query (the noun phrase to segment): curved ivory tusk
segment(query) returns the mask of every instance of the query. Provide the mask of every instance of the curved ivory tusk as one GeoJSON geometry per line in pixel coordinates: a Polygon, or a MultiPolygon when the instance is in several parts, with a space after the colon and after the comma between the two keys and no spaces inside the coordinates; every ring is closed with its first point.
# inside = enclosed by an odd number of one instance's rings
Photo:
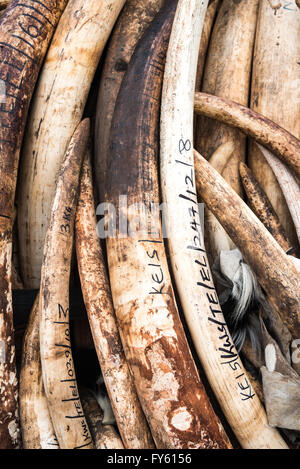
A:
{"type": "MultiPolygon", "coordinates": [[[[253,58],[253,65],[251,95],[251,108],[267,117],[283,127],[296,137],[300,139],[300,82],[299,67],[300,45],[300,12],[296,5],[295,0],[278,2],[279,8],[274,10],[268,0],[260,0],[255,47],[253,58]]],[[[292,220],[283,195],[273,172],[254,143],[250,142],[248,158],[248,164],[254,175],[265,191],[287,234],[294,246],[298,243],[292,220]]],[[[297,157],[298,170],[300,165],[299,151],[297,157]]]]}
{"type": "Polygon", "coordinates": [[[195,112],[219,121],[227,125],[236,127],[244,133],[268,148],[295,172],[300,179],[300,162],[299,158],[300,148],[300,141],[286,130],[264,116],[250,109],[232,101],[203,93],[195,93],[194,104],[194,108],[195,112]]]}
{"type": "Polygon", "coordinates": [[[211,386],[233,431],[244,448],[287,448],[284,442],[275,429],[268,428],[266,415],[258,398],[253,392],[245,370],[235,348],[227,328],[212,281],[201,232],[195,186],[193,158],[193,104],[195,76],[198,48],[202,24],[207,2],[192,0],[180,0],[176,14],[170,41],[164,78],[161,123],[161,182],[163,198],[166,205],[165,222],[171,263],[180,299],[195,346],[211,386]]]}
{"type": "MultiPolygon", "coordinates": [[[[95,445],[96,449],[124,449],[124,447],[121,439],[117,433],[113,425],[103,425],[102,421],[103,419],[103,413],[100,408],[98,403],[93,394],[85,391],[81,396],[83,408],[95,445]]],[[[130,406],[126,409],[129,410],[130,406]]]]}
{"type": "MultiPolygon", "coordinates": [[[[224,229],[210,210],[205,209],[204,212],[205,240],[205,245],[208,256],[209,262],[212,265],[222,250],[230,250],[234,248],[234,245],[224,229]]],[[[228,141],[219,146],[211,157],[209,161],[212,166],[221,174],[229,161],[234,151],[234,145],[232,141],[228,141]]],[[[200,168],[198,171],[197,159],[198,155],[195,151],[194,156],[196,186],[197,188],[197,180],[201,175],[200,168]]]]}
{"type": "Polygon", "coordinates": [[[55,190],[55,180],[70,139],[81,119],[95,71],[109,35],[125,0],[70,0],[59,23],[45,61],[35,94],[30,114],[23,148],[20,178],[20,191],[18,217],[21,271],[23,280],[26,288],[39,288],[44,241],[48,223],[51,203],[55,190]]]}
{"type": "Polygon", "coordinates": [[[95,130],[95,173],[98,192],[100,202],[104,202],[105,186],[110,128],[115,104],[121,83],[129,63],[131,57],[138,42],[160,8],[164,0],[127,0],[127,1],[117,22],[108,45],[108,49],[102,71],[98,97],[95,130]]]}
{"type": "Polygon", "coordinates": [[[1,120],[0,131],[0,151],[1,155],[0,176],[0,294],[1,301],[0,306],[0,449],[13,448],[19,445],[20,433],[18,425],[17,394],[17,384],[15,362],[15,352],[13,336],[12,301],[11,292],[12,248],[12,227],[19,155],[27,113],[35,83],[45,54],[56,24],[66,4],[66,0],[45,0],[37,5],[33,0],[15,0],[5,11],[0,21],[0,84],[0,116],[1,120]],[[32,8],[35,8],[35,16],[30,15],[32,8]]]}
{"type": "Polygon", "coordinates": [[[277,179],[285,198],[295,226],[299,242],[300,242],[300,187],[299,182],[290,169],[288,168],[269,151],[261,145],[258,145],[260,149],[274,173],[277,179]]]}
{"type": "Polygon", "coordinates": [[[290,258],[284,252],[272,236],[249,208],[226,183],[222,177],[200,156],[202,163],[202,176],[199,180],[200,193],[208,207],[215,215],[240,250],[249,265],[257,276],[259,282],[266,292],[269,299],[294,337],[299,337],[300,329],[300,275],[290,258]]]}
{"type": "Polygon", "coordinates": [[[39,295],[38,295],[33,306],[23,341],[22,364],[21,364],[19,397],[20,405],[20,417],[22,433],[23,449],[60,449],[55,434],[50,416],[42,379],[42,371],[40,357],[39,334],[39,295]]]}
{"type": "Polygon", "coordinates": [[[123,352],[111,298],[111,294],[104,263],[103,255],[96,229],[96,221],[90,161],[86,157],[83,166],[76,218],[76,248],[79,272],[83,294],[96,349],[101,369],[119,430],[126,448],[139,449],[153,448],[153,441],[138,399],[132,377],[123,352]]]}
{"type": "Polygon", "coordinates": [[[220,3],[220,0],[211,0],[208,5],[205,16],[203,26],[198,56],[195,89],[200,91],[203,74],[204,66],[206,58],[208,47],[211,36],[213,25],[215,19],[216,13],[220,3]]]}
{"type": "Polygon", "coordinates": [[[61,449],[92,449],[93,444],[83,412],[78,392],[70,339],[69,314],[69,284],[74,222],[79,182],[80,171],[83,157],[86,152],[89,135],[89,121],[85,120],[77,128],[72,138],[63,162],[58,178],[57,186],[53,202],[45,243],[40,294],[40,345],[43,379],[51,417],[56,435],[61,449]]]}
{"type": "MultiPolygon", "coordinates": [[[[248,105],[252,57],[259,0],[246,0],[239,2],[232,0],[223,0],[214,27],[207,55],[202,86],[202,91],[229,98],[244,105],[248,105]]],[[[202,117],[197,119],[197,126],[195,148],[208,160],[211,154],[224,142],[231,141],[236,149],[223,173],[224,178],[241,197],[243,193],[238,169],[239,161],[245,161],[246,153],[246,139],[237,130],[202,117]]]]}
{"type": "Polygon", "coordinates": [[[241,162],[239,167],[241,179],[247,196],[248,205],[272,235],[285,252],[290,251],[291,249],[291,245],[279,220],[267,196],[249,168],[245,164],[241,162]]]}
{"type": "MultiPolygon", "coordinates": [[[[221,174],[225,168],[229,161],[235,149],[234,144],[232,141],[227,141],[221,145],[217,148],[209,159],[210,164],[221,174]]],[[[198,153],[194,153],[194,160],[196,177],[197,179],[197,161],[198,153]]]]}
{"type": "Polygon", "coordinates": [[[120,333],[126,356],[134,377],[141,404],[150,426],[154,440],[158,448],[231,448],[230,443],[219,420],[215,414],[201,382],[186,339],[175,301],[161,230],[159,214],[159,192],[157,172],[159,111],[166,51],[177,1],[167,2],[150,27],[137,47],[121,86],[115,109],[110,139],[110,156],[107,183],[107,199],[129,223],[129,235],[118,226],[118,231],[107,240],[108,263],[114,304],[120,327],[120,333]],[[128,209],[127,214],[123,204],[124,193],[127,197],[128,209]],[[139,214],[140,230],[137,225],[139,214]]]}

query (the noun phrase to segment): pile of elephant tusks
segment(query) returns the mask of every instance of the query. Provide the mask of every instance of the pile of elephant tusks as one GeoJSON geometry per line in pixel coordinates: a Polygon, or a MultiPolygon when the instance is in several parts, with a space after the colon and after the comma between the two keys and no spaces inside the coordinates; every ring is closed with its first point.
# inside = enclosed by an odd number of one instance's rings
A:
{"type": "Polygon", "coordinates": [[[299,1],[231,0],[0,0],[0,449],[294,449],[300,447],[300,166],[300,101],[299,97],[300,9],[299,1]]]}

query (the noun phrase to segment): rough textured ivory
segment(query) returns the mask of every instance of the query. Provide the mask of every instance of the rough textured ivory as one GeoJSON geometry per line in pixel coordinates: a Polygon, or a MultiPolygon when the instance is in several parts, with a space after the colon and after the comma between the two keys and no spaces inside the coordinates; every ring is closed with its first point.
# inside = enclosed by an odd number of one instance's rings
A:
{"type": "MultiPolygon", "coordinates": [[[[248,105],[252,58],[257,18],[257,12],[259,0],[245,0],[237,2],[233,0],[223,0],[222,4],[215,23],[207,55],[202,86],[202,91],[215,95],[228,98],[244,105],[248,105]]],[[[198,119],[195,147],[207,160],[222,143],[230,141],[234,144],[235,151],[223,174],[224,179],[231,185],[238,194],[242,196],[242,189],[239,176],[239,161],[244,161],[246,154],[246,138],[236,130],[204,117],[198,119]]]]}
{"type": "Polygon", "coordinates": [[[45,61],[35,94],[28,122],[22,157],[20,184],[19,211],[18,215],[21,271],[26,288],[39,288],[44,241],[48,223],[51,203],[55,190],[55,180],[71,137],[80,121],[94,74],[104,47],[125,0],[70,0],[56,31],[45,61]]]}
{"type": "Polygon", "coordinates": [[[39,70],[57,22],[66,4],[66,0],[45,0],[37,5],[33,0],[13,0],[2,16],[0,22],[0,77],[6,88],[1,90],[1,99],[6,95],[5,102],[1,102],[0,111],[1,118],[0,135],[0,150],[1,154],[0,179],[0,317],[0,449],[18,447],[20,433],[18,428],[17,393],[17,383],[15,365],[15,355],[12,313],[11,282],[12,260],[12,229],[14,214],[14,202],[20,149],[29,105],[39,70]]]}
{"type": "Polygon", "coordinates": [[[202,177],[199,181],[200,194],[205,202],[221,223],[242,253],[244,258],[256,275],[260,284],[264,289],[269,299],[294,338],[298,338],[300,331],[300,274],[294,265],[291,257],[287,255],[251,210],[239,197],[216,171],[200,156],[202,163],[202,177]]]}
{"type": "MultiPolygon", "coordinates": [[[[291,244],[287,238],[283,228],[271,204],[264,191],[249,168],[245,164],[241,162],[239,167],[242,183],[246,193],[248,205],[276,240],[285,252],[289,251],[291,248],[291,244]]],[[[298,204],[300,204],[300,196],[298,199],[298,204]]]]}
{"type": "Polygon", "coordinates": [[[296,229],[297,235],[300,244],[300,186],[299,179],[296,178],[292,171],[288,168],[269,151],[265,148],[260,145],[259,146],[262,153],[275,174],[284,196],[296,229]]]}
{"type": "Polygon", "coordinates": [[[198,50],[202,26],[207,2],[192,0],[180,0],[178,6],[171,35],[164,79],[161,121],[161,183],[163,199],[167,204],[165,220],[171,262],[178,292],[195,346],[209,381],[233,431],[243,448],[286,448],[285,443],[275,430],[268,428],[266,416],[259,399],[254,393],[228,331],[213,284],[205,252],[198,211],[193,159],[193,101],[198,50]]]}
{"type": "Polygon", "coordinates": [[[24,338],[23,344],[22,361],[21,365],[19,398],[20,406],[20,417],[22,433],[22,441],[24,449],[60,449],[56,438],[51,420],[43,384],[41,363],[40,356],[39,333],[39,296],[38,296],[32,309],[24,338]]]}
{"type": "Polygon", "coordinates": [[[112,302],[110,289],[99,239],[96,230],[96,220],[92,181],[92,171],[89,158],[85,158],[83,166],[78,204],[76,215],[76,248],[79,272],[83,294],[96,349],[101,369],[119,430],[126,448],[137,449],[153,448],[153,441],[140,405],[131,374],[124,355],[112,302]]]}
{"type": "MultiPolygon", "coordinates": [[[[278,2],[280,8],[272,8],[271,2],[267,0],[260,0],[259,5],[259,12],[254,54],[251,97],[251,108],[269,118],[286,129],[300,139],[300,94],[299,90],[300,84],[299,66],[300,46],[300,11],[296,5],[295,0],[278,2]]],[[[249,165],[257,179],[265,191],[283,226],[289,238],[296,245],[297,239],[291,218],[281,190],[275,176],[255,144],[251,144],[249,150],[249,165]]]]}
{"type": "Polygon", "coordinates": [[[77,128],[72,138],[59,173],[56,191],[52,204],[52,208],[45,242],[40,293],[40,346],[43,380],[53,426],[61,449],[93,449],[93,442],[83,412],[78,392],[70,339],[69,312],[69,282],[73,240],[74,222],[77,200],[80,172],[83,157],[86,153],[89,134],[89,121],[85,120],[77,128]]]}
{"type": "Polygon", "coordinates": [[[136,49],[122,83],[116,104],[111,131],[106,197],[129,222],[130,235],[122,234],[118,228],[115,236],[107,239],[107,249],[112,295],[126,357],[133,374],[141,404],[150,426],[157,448],[231,448],[230,443],[219,420],[215,414],[201,382],[186,339],[177,308],[169,272],[158,213],[148,213],[143,219],[147,226],[152,222],[152,231],[136,232],[135,220],[140,210],[133,203],[144,203],[148,207],[160,201],[157,172],[158,148],[158,133],[161,91],[166,52],[177,1],[169,0],[153,22],[136,49]],[[128,199],[129,214],[125,211],[119,197],[126,194],[128,199]]]}
{"type": "Polygon", "coordinates": [[[131,57],[138,42],[160,8],[164,0],[127,0],[110,39],[101,78],[97,106],[97,111],[95,129],[95,172],[98,194],[100,202],[104,202],[107,156],[111,123],[115,104],[122,80],[126,71],[131,57]]]}
{"type": "Polygon", "coordinates": [[[226,99],[203,93],[195,93],[194,102],[194,108],[196,112],[229,125],[237,127],[243,132],[271,150],[275,154],[296,173],[300,179],[300,161],[299,157],[300,149],[300,140],[283,128],[264,116],[248,108],[226,99]]]}

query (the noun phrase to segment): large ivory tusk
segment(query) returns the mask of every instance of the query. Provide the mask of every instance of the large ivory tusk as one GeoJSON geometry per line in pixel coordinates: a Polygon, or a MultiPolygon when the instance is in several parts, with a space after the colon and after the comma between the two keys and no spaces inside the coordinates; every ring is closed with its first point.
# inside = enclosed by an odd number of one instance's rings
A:
{"type": "Polygon", "coordinates": [[[207,2],[192,0],[180,0],[177,10],[170,40],[164,79],[161,122],[161,182],[163,199],[166,204],[165,221],[171,262],[178,292],[185,315],[196,349],[213,390],[233,431],[244,448],[286,448],[284,441],[274,429],[268,428],[266,416],[260,401],[253,392],[245,370],[233,344],[224,319],[213,284],[205,252],[198,211],[193,159],[193,103],[196,65],[201,29],[207,2]]]}
{"type": "Polygon", "coordinates": [[[246,107],[226,99],[203,93],[195,93],[194,102],[194,108],[195,112],[219,121],[227,125],[236,127],[244,133],[268,148],[295,172],[300,179],[300,163],[299,159],[300,145],[300,141],[289,132],[264,116],[246,107]]]}
{"type": "Polygon", "coordinates": [[[172,0],[165,5],[150,27],[137,47],[122,83],[115,108],[110,139],[110,156],[107,183],[107,198],[124,218],[127,214],[122,206],[124,194],[128,197],[129,236],[123,234],[119,225],[116,236],[108,237],[107,246],[110,277],[114,304],[120,327],[120,333],[127,359],[133,373],[138,394],[155,442],[158,448],[227,448],[231,446],[220,422],[213,410],[200,379],[187,342],[178,312],[173,292],[161,230],[158,207],[152,205],[159,202],[159,192],[157,172],[159,111],[166,50],[177,2],[172,0]],[[141,212],[141,223],[147,222],[142,232],[135,232],[135,220],[139,213],[139,206],[135,204],[142,204],[149,214],[141,212]],[[152,229],[148,230],[148,222],[152,224],[152,229]]]}
{"type": "Polygon", "coordinates": [[[294,175],[292,171],[288,168],[269,151],[265,148],[263,146],[259,145],[261,151],[268,162],[274,173],[277,179],[285,198],[295,226],[299,242],[300,244],[300,186],[299,181],[294,175]]]}
{"type": "Polygon", "coordinates": [[[55,180],[70,139],[81,119],[94,74],[108,37],[125,0],[70,0],[56,31],[41,74],[35,94],[31,111],[29,116],[22,157],[20,180],[21,191],[19,201],[18,221],[19,225],[20,259],[23,280],[26,288],[39,288],[44,241],[48,223],[51,203],[55,190],[55,180]]]}
{"type": "Polygon", "coordinates": [[[198,56],[195,89],[200,92],[203,75],[204,66],[209,43],[216,14],[217,10],[219,6],[220,2],[219,0],[211,0],[208,5],[205,16],[203,26],[200,44],[198,56]]]}
{"type": "Polygon", "coordinates": [[[15,364],[15,355],[12,312],[11,283],[12,257],[12,226],[14,210],[14,202],[20,149],[29,105],[39,70],[57,22],[66,4],[66,0],[46,0],[37,4],[32,0],[14,0],[0,19],[0,78],[1,82],[0,97],[1,101],[0,108],[1,121],[0,130],[0,149],[1,153],[0,180],[0,294],[1,301],[0,306],[0,449],[17,447],[19,443],[20,432],[18,427],[17,392],[17,384],[15,364]],[[31,14],[34,8],[34,15],[31,14]]]}
{"type": "Polygon", "coordinates": [[[51,417],[56,435],[61,449],[89,449],[94,446],[90,434],[83,412],[78,392],[70,339],[69,314],[69,282],[75,214],[81,165],[83,156],[86,152],[89,135],[89,121],[85,120],[77,128],[72,138],[63,162],[58,178],[57,187],[54,198],[45,243],[40,293],[40,345],[43,379],[51,417]]]}
{"type": "MultiPolygon", "coordinates": [[[[258,0],[246,0],[239,2],[232,0],[223,0],[213,31],[206,60],[202,87],[202,91],[223,97],[227,97],[244,105],[248,104],[251,70],[252,56],[257,18],[258,0]]],[[[242,195],[242,187],[240,182],[238,165],[240,161],[245,161],[246,147],[246,138],[236,130],[204,117],[197,119],[196,139],[195,147],[207,160],[221,144],[229,141],[234,144],[235,149],[231,159],[224,171],[223,176],[239,195],[242,195]]]]}
{"type": "Polygon", "coordinates": [[[228,185],[220,175],[200,156],[202,163],[202,177],[198,179],[198,188],[204,201],[220,222],[240,250],[243,256],[256,275],[261,285],[265,290],[269,299],[295,338],[299,337],[300,329],[300,275],[290,258],[285,253],[272,236],[249,208],[228,185]]]}
{"type": "Polygon", "coordinates": [[[39,296],[37,296],[31,312],[24,339],[23,344],[22,360],[20,378],[20,417],[22,433],[23,449],[60,449],[58,444],[54,431],[48,407],[47,399],[45,393],[42,378],[42,371],[40,357],[39,332],[39,296]]]}
{"type": "MultiPolygon", "coordinates": [[[[278,2],[280,8],[274,9],[268,0],[260,0],[253,64],[251,95],[251,108],[267,117],[283,127],[300,139],[300,82],[299,67],[300,45],[300,11],[295,4],[295,0],[278,2]]],[[[282,193],[274,174],[255,144],[251,141],[248,158],[248,164],[257,179],[265,191],[287,234],[294,246],[298,243],[294,227],[282,193]]],[[[298,169],[300,165],[299,153],[297,154],[298,169]]]]}
{"type": "Polygon", "coordinates": [[[108,45],[108,49],[101,77],[97,106],[97,111],[95,129],[95,173],[98,192],[100,202],[104,202],[105,186],[110,128],[115,104],[121,83],[136,45],[160,8],[164,0],[127,0],[127,1],[115,27],[108,45]]]}
{"type": "Polygon", "coordinates": [[[110,289],[104,263],[103,255],[96,229],[96,220],[93,193],[91,169],[89,160],[87,157],[83,166],[76,219],[76,249],[81,285],[99,362],[114,413],[125,447],[133,449],[144,449],[153,447],[153,441],[140,405],[131,374],[125,358],[117,327],[115,314],[112,303],[110,289]]]}
{"type": "MultiPolygon", "coordinates": [[[[92,394],[85,391],[83,394],[81,391],[81,397],[82,401],[83,409],[85,413],[88,424],[92,434],[96,449],[124,449],[121,438],[117,433],[113,425],[103,425],[102,421],[103,419],[103,413],[99,406],[98,402],[92,394]]],[[[129,406],[127,412],[130,408],[129,406]]]]}
{"type": "MultiPolygon", "coordinates": [[[[291,250],[291,245],[279,220],[269,200],[261,186],[255,178],[252,172],[245,164],[241,162],[239,167],[241,179],[247,196],[248,205],[276,240],[281,247],[286,252],[291,250]]],[[[300,198],[298,199],[298,206],[300,202],[300,198]]]]}

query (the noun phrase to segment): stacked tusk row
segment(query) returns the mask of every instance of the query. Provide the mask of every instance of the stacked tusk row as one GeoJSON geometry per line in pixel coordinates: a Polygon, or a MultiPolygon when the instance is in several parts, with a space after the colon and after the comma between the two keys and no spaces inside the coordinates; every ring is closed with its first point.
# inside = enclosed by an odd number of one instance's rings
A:
{"type": "Polygon", "coordinates": [[[300,102],[298,94],[300,45],[300,3],[263,0],[0,0],[0,449],[286,449],[297,446],[300,416],[295,397],[300,390],[299,342],[300,334],[300,102]]]}

